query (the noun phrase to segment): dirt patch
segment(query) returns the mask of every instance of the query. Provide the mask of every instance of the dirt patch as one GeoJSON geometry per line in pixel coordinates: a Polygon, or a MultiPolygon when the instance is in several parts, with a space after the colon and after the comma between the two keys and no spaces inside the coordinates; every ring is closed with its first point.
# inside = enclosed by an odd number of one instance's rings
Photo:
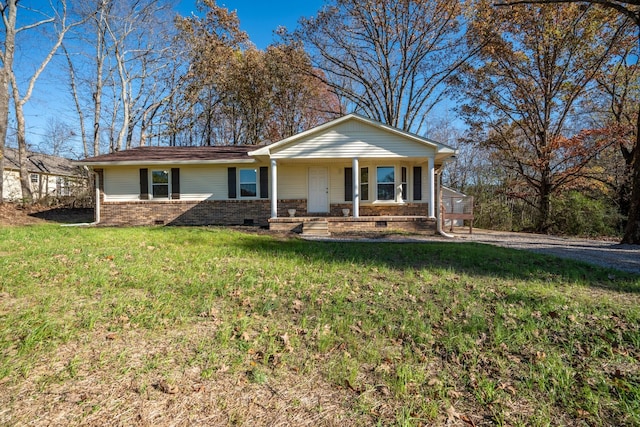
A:
{"type": "Polygon", "coordinates": [[[15,226],[34,225],[50,223],[81,223],[93,221],[93,209],[81,208],[69,208],[65,206],[24,205],[12,203],[2,203],[0,206],[0,226],[15,226]]]}

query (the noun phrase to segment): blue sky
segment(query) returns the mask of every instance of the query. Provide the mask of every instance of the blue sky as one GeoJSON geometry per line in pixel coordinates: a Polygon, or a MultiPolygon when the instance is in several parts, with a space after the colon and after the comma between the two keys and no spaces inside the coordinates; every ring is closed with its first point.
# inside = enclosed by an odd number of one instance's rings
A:
{"type": "MultiPolygon", "coordinates": [[[[273,31],[280,26],[284,26],[291,30],[295,28],[300,17],[311,17],[324,5],[324,0],[270,0],[266,1],[246,0],[218,0],[217,4],[231,10],[235,10],[239,18],[241,29],[248,33],[250,39],[257,47],[263,49],[273,42],[273,31]]],[[[177,8],[178,13],[184,16],[196,11],[194,0],[182,0],[177,8]]]]}

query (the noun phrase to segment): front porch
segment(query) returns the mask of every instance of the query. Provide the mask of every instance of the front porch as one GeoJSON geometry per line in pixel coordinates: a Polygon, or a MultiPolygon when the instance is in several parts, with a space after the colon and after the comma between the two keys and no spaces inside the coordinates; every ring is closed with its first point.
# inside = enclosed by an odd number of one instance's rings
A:
{"type": "Polygon", "coordinates": [[[431,234],[436,233],[436,220],[425,216],[362,216],[357,218],[341,216],[309,216],[299,217],[281,217],[269,219],[269,229],[275,231],[322,235],[365,232],[403,232],[431,234]]]}

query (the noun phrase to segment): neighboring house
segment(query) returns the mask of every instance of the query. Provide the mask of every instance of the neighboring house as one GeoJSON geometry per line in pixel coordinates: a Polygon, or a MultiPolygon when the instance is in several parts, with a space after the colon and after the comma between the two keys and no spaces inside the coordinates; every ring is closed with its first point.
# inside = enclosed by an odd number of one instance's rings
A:
{"type": "Polygon", "coordinates": [[[81,160],[78,164],[87,166],[95,172],[99,193],[96,222],[106,225],[146,225],[161,224],[184,225],[258,225],[283,230],[305,227],[314,222],[325,222],[330,232],[345,228],[358,230],[385,227],[411,230],[435,228],[435,189],[442,165],[456,153],[453,148],[354,114],[350,114],[275,143],[264,146],[161,147],[141,147],[81,160]]]}
{"type": "MultiPolygon", "coordinates": [[[[61,157],[32,152],[27,153],[27,169],[29,173],[29,181],[34,201],[38,201],[51,197],[56,198],[74,195],[78,189],[84,189],[87,185],[87,177],[81,168],[73,164],[71,160],[61,157]]],[[[9,201],[19,201],[23,199],[20,177],[20,171],[19,154],[17,149],[5,147],[4,152],[3,199],[9,201]]]]}

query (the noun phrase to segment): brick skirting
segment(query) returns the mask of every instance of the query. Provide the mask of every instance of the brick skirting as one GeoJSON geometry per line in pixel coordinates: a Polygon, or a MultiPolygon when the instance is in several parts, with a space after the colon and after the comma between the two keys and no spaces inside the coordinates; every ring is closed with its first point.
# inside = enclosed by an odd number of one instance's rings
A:
{"type": "Polygon", "coordinates": [[[327,221],[328,231],[335,234],[346,233],[371,232],[399,232],[422,233],[432,234],[436,232],[436,220],[423,216],[364,216],[359,218],[347,217],[310,217],[278,218],[269,220],[269,229],[273,231],[288,232],[302,232],[305,223],[316,221],[320,219],[327,221]]]}
{"type": "MultiPolygon", "coordinates": [[[[101,215],[100,225],[111,226],[181,225],[253,225],[274,228],[274,224],[270,224],[270,200],[222,200],[188,201],[182,200],[160,201],[102,202],[100,207],[101,215]]],[[[407,204],[392,206],[361,206],[360,213],[361,217],[402,216],[425,216],[427,208],[426,204],[407,204]]],[[[278,200],[278,218],[287,218],[289,209],[296,209],[295,217],[307,217],[306,200],[278,200]]],[[[355,229],[372,228],[371,224],[365,225],[363,220],[352,222],[353,218],[344,218],[343,224],[335,224],[336,231],[351,227],[355,229]]],[[[331,204],[330,213],[324,214],[313,214],[313,216],[342,217],[342,209],[352,209],[352,204],[331,204]]],[[[418,221],[407,221],[402,228],[407,231],[418,231],[425,226],[418,221]]]]}

